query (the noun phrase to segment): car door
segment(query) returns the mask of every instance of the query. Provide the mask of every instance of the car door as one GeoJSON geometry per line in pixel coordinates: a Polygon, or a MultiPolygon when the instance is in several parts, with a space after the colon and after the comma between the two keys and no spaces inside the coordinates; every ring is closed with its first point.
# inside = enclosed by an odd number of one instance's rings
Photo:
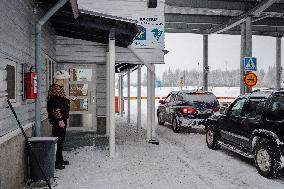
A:
{"type": "Polygon", "coordinates": [[[171,123],[172,121],[172,116],[174,112],[175,104],[175,99],[176,95],[171,93],[169,97],[169,99],[167,103],[166,110],[166,114],[165,114],[167,122],[171,123]]]}
{"type": "Polygon", "coordinates": [[[221,137],[226,140],[234,143],[237,144],[239,143],[241,137],[239,129],[239,126],[244,118],[242,114],[243,112],[243,108],[246,102],[246,98],[244,97],[240,97],[242,98],[239,98],[230,106],[224,119],[221,125],[221,137]]]}
{"type": "Polygon", "coordinates": [[[260,123],[261,125],[263,122],[261,117],[262,116],[257,113],[257,108],[260,103],[262,99],[262,98],[257,97],[259,98],[250,98],[246,104],[244,108],[244,115],[242,120],[239,126],[238,130],[240,131],[241,139],[241,145],[246,148],[249,149],[251,148],[251,140],[252,134],[255,129],[260,127],[260,123]]]}
{"type": "Polygon", "coordinates": [[[162,108],[163,115],[161,116],[163,116],[163,120],[167,122],[169,122],[168,115],[169,117],[169,106],[168,108],[171,97],[172,94],[170,93],[166,98],[164,101],[164,104],[162,108]]]}

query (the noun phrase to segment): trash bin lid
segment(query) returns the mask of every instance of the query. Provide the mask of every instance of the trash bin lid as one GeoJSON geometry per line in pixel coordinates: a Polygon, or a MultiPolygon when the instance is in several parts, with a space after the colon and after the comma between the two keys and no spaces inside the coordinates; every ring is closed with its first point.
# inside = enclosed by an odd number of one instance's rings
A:
{"type": "Polygon", "coordinates": [[[57,142],[58,138],[56,137],[32,137],[28,139],[30,142],[40,142],[44,143],[49,142],[55,142],[53,143],[57,142]]]}

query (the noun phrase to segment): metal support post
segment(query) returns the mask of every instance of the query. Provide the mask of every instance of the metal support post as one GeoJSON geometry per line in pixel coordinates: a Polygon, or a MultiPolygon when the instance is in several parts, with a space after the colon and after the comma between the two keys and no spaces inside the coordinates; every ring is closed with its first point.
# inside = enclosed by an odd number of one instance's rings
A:
{"type": "Polygon", "coordinates": [[[152,100],[151,95],[152,97],[151,82],[151,71],[148,67],[147,69],[147,141],[150,141],[151,140],[152,126],[151,127],[152,121],[152,109],[151,111],[152,106],[152,102],[151,102],[152,100]]]}
{"type": "Polygon", "coordinates": [[[155,79],[156,81],[155,74],[155,65],[153,64],[151,64],[151,69],[148,69],[147,76],[147,138],[148,142],[154,144],[158,145],[159,143],[158,139],[157,141],[156,131],[156,127],[155,116],[156,118],[155,109],[155,79]]]}
{"type": "Polygon", "coordinates": [[[151,100],[151,128],[152,126],[151,139],[152,141],[156,141],[156,126],[155,117],[156,119],[155,112],[156,111],[155,104],[155,86],[156,80],[155,75],[155,66],[153,63],[152,68],[152,69],[154,72],[151,72],[151,98],[150,96],[151,100]]]}
{"type": "Polygon", "coordinates": [[[123,104],[124,100],[123,93],[123,85],[124,85],[123,81],[123,77],[121,74],[120,79],[120,90],[119,99],[120,97],[119,102],[119,112],[121,117],[123,117],[123,109],[124,105],[123,104]]]}
{"type": "Polygon", "coordinates": [[[281,64],[281,37],[277,37],[276,40],[276,88],[278,91],[281,87],[281,75],[282,71],[281,64]]]}
{"type": "Polygon", "coordinates": [[[137,80],[138,78],[137,93],[137,131],[138,133],[138,129],[141,128],[141,65],[139,65],[138,68],[137,72],[138,70],[137,78],[138,76],[137,80]]]}
{"type": "Polygon", "coordinates": [[[242,23],[241,26],[241,48],[240,65],[240,94],[245,94],[245,88],[244,81],[243,81],[245,73],[244,70],[244,59],[245,55],[246,39],[245,41],[246,37],[246,34],[245,29],[246,31],[246,27],[245,23],[242,23]]]}
{"type": "Polygon", "coordinates": [[[118,76],[118,111],[120,115],[121,105],[122,107],[121,100],[121,76],[118,76]]]}
{"type": "Polygon", "coordinates": [[[36,23],[35,30],[35,65],[37,76],[37,97],[35,103],[35,136],[39,137],[40,136],[41,136],[41,108],[42,93],[41,89],[42,77],[43,74],[41,69],[43,65],[43,61],[41,59],[41,45],[42,37],[41,37],[43,25],[49,20],[52,15],[53,15],[62,7],[69,1],[67,0],[60,0],[36,23]]]}
{"type": "Polygon", "coordinates": [[[110,59],[109,46],[107,47],[106,58],[106,76],[107,80],[106,85],[106,92],[107,96],[106,103],[106,135],[109,136],[110,130],[110,81],[111,83],[110,78],[110,59]]]}
{"type": "Polygon", "coordinates": [[[128,108],[127,117],[127,123],[130,124],[130,113],[131,107],[130,109],[131,104],[130,99],[130,86],[131,88],[130,83],[130,69],[128,69],[127,74],[127,78],[128,92],[128,97],[127,100],[128,106],[127,110],[128,108]]]}
{"type": "Polygon", "coordinates": [[[203,89],[204,91],[208,91],[208,74],[209,70],[208,61],[208,35],[203,35],[203,89]]]}
{"type": "MultiPolygon", "coordinates": [[[[245,35],[246,41],[246,52],[245,56],[247,57],[251,57],[252,55],[252,17],[247,17],[246,20],[246,37],[245,35]]],[[[251,88],[247,87],[246,88],[246,93],[250,93],[252,90],[251,88]]]]}
{"type": "Polygon", "coordinates": [[[109,64],[110,62],[109,71],[110,77],[109,82],[110,94],[109,92],[110,100],[110,112],[109,110],[110,117],[109,121],[110,127],[109,141],[110,153],[110,157],[114,157],[115,155],[115,32],[113,29],[110,31],[109,38],[109,64]]]}

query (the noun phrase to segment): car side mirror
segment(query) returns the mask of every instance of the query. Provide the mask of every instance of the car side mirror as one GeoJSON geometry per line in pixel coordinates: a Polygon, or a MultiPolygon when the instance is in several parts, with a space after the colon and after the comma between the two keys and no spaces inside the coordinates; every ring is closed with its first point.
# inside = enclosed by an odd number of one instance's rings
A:
{"type": "Polygon", "coordinates": [[[161,104],[165,104],[165,101],[163,100],[159,100],[160,105],[161,104]]]}

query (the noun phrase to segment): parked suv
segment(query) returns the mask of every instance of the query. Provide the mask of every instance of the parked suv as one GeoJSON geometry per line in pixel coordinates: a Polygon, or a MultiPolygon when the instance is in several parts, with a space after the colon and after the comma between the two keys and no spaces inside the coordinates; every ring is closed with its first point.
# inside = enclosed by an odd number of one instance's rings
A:
{"type": "Polygon", "coordinates": [[[217,149],[221,146],[238,153],[249,158],[254,158],[255,165],[258,172],[261,175],[268,178],[277,177],[279,174],[280,169],[282,169],[284,165],[284,91],[258,91],[246,95],[240,96],[235,100],[223,114],[213,116],[207,119],[205,126],[206,128],[206,140],[207,146],[211,149],[217,149]]]}
{"type": "Polygon", "coordinates": [[[189,127],[193,125],[198,125],[203,124],[205,120],[209,117],[215,112],[219,111],[219,105],[218,101],[213,93],[209,92],[197,91],[182,90],[180,91],[173,91],[167,96],[165,100],[161,100],[157,110],[158,122],[161,126],[166,122],[172,124],[174,132],[179,132],[182,126],[189,127]]]}

